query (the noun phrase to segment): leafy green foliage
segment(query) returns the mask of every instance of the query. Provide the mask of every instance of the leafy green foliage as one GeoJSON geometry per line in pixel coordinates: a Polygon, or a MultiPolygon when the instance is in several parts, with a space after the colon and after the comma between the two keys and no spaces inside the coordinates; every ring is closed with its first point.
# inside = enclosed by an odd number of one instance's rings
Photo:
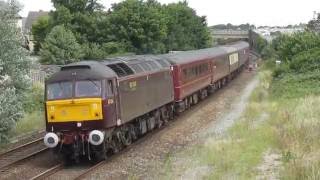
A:
{"type": "Polygon", "coordinates": [[[290,35],[281,35],[275,39],[273,40],[273,44],[274,48],[277,52],[278,57],[283,61],[291,61],[294,56],[303,51],[305,51],[316,47],[320,47],[320,38],[319,34],[311,32],[305,31],[307,32],[300,32],[290,35]]]}
{"type": "Polygon", "coordinates": [[[26,51],[21,47],[22,41],[20,31],[16,27],[14,18],[17,13],[19,8],[14,2],[6,3],[1,2],[0,5],[0,93],[0,143],[5,142],[8,137],[7,135],[10,130],[15,124],[23,115],[23,102],[25,98],[24,93],[29,87],[29,82],[26,75],[29,72],[30,64],[29,60],[26,57],[26,51]]]}
{"type": "Polygon", "coordinates": [[[97,10],[101,10],[103,7],[99,2],[98,4],[98,0],[71,0],[73,1],[67,0],[52,0],[54,7],[61,6],[63,6],[70,10],[70,12],[74,13],[75,12],[93,12],[97,10]]]}
{"type": "Polygon", "coordinates": [[[185,0],[184,2],[174,3],[168,5],[164,7],[164,10],[168,20],[167,26],[168,28],[168,35],[166,41],[167,50],[171,51],[172,50],[183,50],[198,49],[205,48],[211,45],[211,36],[208,30],[206,22],[206,17],[201,17],[197,16],[195,11],[189,7],[185,0]]]}
{"type": "Polygon", "coordinates": [[[115,55],[119,53],[119,54],[123,54],[125,53],[124,50],[125,48],[123,44],[115,42],[108,42],[110,43],[105,43],[101,45],[94,43],[87,43],[82,46],[85,55],[84,59],[102,59],[107,57],[111,55],[115,55]]]}
{"type": "Polygon", "coordinates": [[[72,32],[71,31],[66,29],[63,25],[61,25],[53,28],[46,38],[44,43],[42,44],[42,48],[40,52],[41,58],[41,62],[46,64],[50,64],[51,63],[60,65],[79,61],[84,55],[82,51],[82,49],[79,43],[77,43],[76,39],[72,32]]]}
{"type": "Polygon", "coordinates": [[[290,35],[282,35],[273,41],[273,46],[277,54],[281,59],[285,59],[280,66],[276,68],[273,74],[274,78],[272,90],[275,95],[288,98],[297,97],[313,94],[320,94],[320,89],[318,85],[320,82],[320,35],[312,32],[303,32],[290,35]]]}
{"type": "Polygon", "coordinates": [[[43,85],[39,84],[35,84],[27,91],[26,92],[26,98],[24,102],[24,109],[27,113],[31,113],[35,111],[43,110],[44,104],[44,90],[43,85]]]}
{"type": "Polygon", "coordinates": [[[34,52],[38,53],[41,47],[41,45],[40,43],[44,41],[45,38],[48,33],[49,25],[49,16],[42,16],[44,17],[40,17],[38,21],[35,22],[32,26],[32,34],[34,34],[35,45],[34,46],[34,52]]]}
{"type": "Polygon", "coordinates": [[[307,25],[307,28],[312,31],[319,32],[320,30],[320,13],[317,14],[317,19],[310,20],[307,25]]]}
{"type": "Polygon", "coordinates": [[[293,72],[300,73],[304,73],[310,71],[319,71],[320,69],[320,47],[316,47],[318,48],[315,48],[305,51],[302,52],[293,57],[291,62],[289,64],[290,70],[293,72]]]}
{"type": "MultiPolygon", "coordinates": [[[[42,21],[35,24],[33,33],[39,42],[37,46],[41,44],[45,44],[43,36],[48,36],[55,26],[63,26],[67,31],[71,31],[77,42],[83,49],[84,55],[77,58],[84,59],[102,59],[110,55],[121,54],[128,52],[132,52],[136,54],[157,53],[163,53],[172,50],[184,50],[204,48],[211,45],[211,36],[208,30],[205,17],[201,17],[197,16],[195,11],[185,2],[174,3],[167,5],[163,5],[155,0],[126,0],[113,5],[107,12],[102,11],[102,7],[97,0],[77,0],[73,1],[63,0],[52,0],[56,10],[49,14],[50,17],[47,24],[42,21]]],[[[53,59],[61,57],[55,57],[58,53],[42,53],[41,56],[45,55],[43,62],[53,64],[57,62],[53,59]]],[[[73,49],[64,49],[65,53],[73,49]]],[[[58,62],[63,64],[64,62],[58,62]]]]}
{"type": "Polygon", "coordinates": [[[161,5],[155,1],[150,1],[144,2],[140,0],[126,0],[112,6],[111,11],[109,17],[111,32],[114,36],[115,40],[119,42],[126,42],[129,51],[135,52],[139,54],[152,53],[158,53],[165,52],[165,48],[164,41],[166,37],[167,33],[166,20],[164,15],[161,11],[161,5]]]}

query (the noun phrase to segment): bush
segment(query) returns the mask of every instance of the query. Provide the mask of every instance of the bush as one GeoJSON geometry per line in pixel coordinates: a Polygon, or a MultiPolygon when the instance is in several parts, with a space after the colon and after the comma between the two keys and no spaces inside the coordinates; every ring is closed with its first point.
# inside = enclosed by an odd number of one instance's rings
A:
{"type": "Polygon", "coordinates": [[[125,47],[122,43],[114,42],[110,42],[108,43],[104,43],[101,45],[100,45],[96,43],[85,43],[82,47],[83,50],[85,54],[84,59],[96,60],[100,60],[113,55],[118,54],[122,54],[126,52],[125,47]]]}
{"type": "Polygon", "coordinates": [[[8,138],[8,133],[10,132],[11,128],[13,128],[17,120],[21,118],[23,116],[22,105],[17,97],[14,88],[5,88],[5,89],[0,87],[0,92],[1,90],[0,97],[0,144],[7,142],[8,138]]]}
{"type": "Polygon", "coordinates": [[[319,70],[320,68],[320,47],[316,47],[318,48],[315,48],[305,51],[302,52],[293,57],[292,61],[289,63],[290,69],[291,71],[299,73],[302,73],[310,71],[319,70]]]}
{"type": "Polygon", "coordinates": [[[88,59],[92,60],[101,59],[105,58],[107,55],[108,54],[104,51],[103,50],[100,45],[99,45],[95,43],[84,43],[86,44],[82,45],[83,52],[85,53],[84,59],[88,59]]]}
{"type": "Polygon", "coordinates": [[[29,87],[29,82],[26,75],[29,71],[30,67],[30,61],[26,57],[27,54],[25,49],[22,48],[22,38],[20,35],[20,30],[17,28],[15,23],[13,23],[18,12],[18,4],[17,6],[13,0],[10,4],[5,3],[1,1],[2,2],[0,10],[0,144],[7,141],[8,137],[8,133],[18,120],[22,117],[23,113],[23,109],[22,102],[24,102],[24,93],[29,87]]]}
{"type": "Polygon", "coordinates": [[[74,35],[70,30],[66,29],[63,25],[59,25],[54,27],[45,39],[45,41],[40,52],[41,60],[42,63],[47,64],[51,64],[62,65],[74,62],[80,61],[80,60],[84,55],[84,54],[80,45],[76,40],[75,36],[74,35]]]}
{"type": "Polygon", "coordinates": [[[295,33],[291,35],[282,35],[273,40],[273,46],[274,48],[277,52],[277,54],[281,60],[286,62],[291,61],[294,56],[304,51],[307,51],[313,48],[319,47],[320,49],[320,35],[312,32],[306,32],[308,31],[304,32],[295,33]]]}
{"type": "Polygon", "coordinates": [[[44,105],[44,89],[43,85],[39,84],[35,84],[30,90],[31,91],[26,92],[26,100],[24,103],[24,110],[29,113],[31,113],[35,111],[43,111],[44,105]]]}

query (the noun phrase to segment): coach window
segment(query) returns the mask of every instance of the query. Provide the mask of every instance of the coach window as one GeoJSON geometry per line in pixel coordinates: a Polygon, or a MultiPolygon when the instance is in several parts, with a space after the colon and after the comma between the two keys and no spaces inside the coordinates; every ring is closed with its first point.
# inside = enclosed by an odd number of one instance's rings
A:
{"type": "Polygon", "coordinates": [[[187,73],[187,69],[183,69],[183,73],[186,80],[188,75],[187,73]]]}
{"type": "Polygon", "coordinates": [[[112,80],[108,80],[107,83],[107,96],[112,96],[114,94],[113,89],[113,81],[112,80]]]}

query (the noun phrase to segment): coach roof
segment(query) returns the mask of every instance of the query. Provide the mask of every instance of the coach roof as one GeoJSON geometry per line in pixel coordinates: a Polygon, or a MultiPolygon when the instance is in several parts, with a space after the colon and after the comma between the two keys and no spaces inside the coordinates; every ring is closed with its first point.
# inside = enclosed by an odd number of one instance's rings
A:
{"type": "Polygon", "coordinates": [[[166,59],[173,64],[183,64],[191,62],[198,60],[202,60],[217,57],[237,51],[237,50],[245,48],[249,46],[246,42],[241,41],[230,45],[221,46],[210,48],[197,50],[185,51],[175,53],[171,53],[162,55],[159,55],[159,57],[166,59]]]}

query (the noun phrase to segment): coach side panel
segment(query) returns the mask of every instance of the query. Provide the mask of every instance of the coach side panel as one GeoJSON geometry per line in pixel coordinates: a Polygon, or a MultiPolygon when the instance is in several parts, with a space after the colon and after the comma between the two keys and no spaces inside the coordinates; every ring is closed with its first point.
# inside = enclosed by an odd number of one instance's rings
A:
{"type": "Polygon", "coordinates": [[[176,65],[174,67],[175,77],[174,75],[175,83],[175,99],[176,101],[180,101],[184,99],[184,98],[205,87],[210,85],[211,83],[211,70],[210,66],[211,64],[209,60],[203,60],[201,61],[197,61],[190,63],[186,64],[176,65]]]}
{"type": "Polygon", "coordinates": [[[222,78],[227,76],[229,73],[229,63],[228,56],[224,55],[224,56],[217,57],[212,60],[213,70],[213,83],[222,78]]]}
{"type": "Polygon", "coordinates": [[[240,66],[241,66],[247,62],[249,58],[249,49],[247,48],[243,49],[242,48],[239,52],[239,62],[240,66]]]}

